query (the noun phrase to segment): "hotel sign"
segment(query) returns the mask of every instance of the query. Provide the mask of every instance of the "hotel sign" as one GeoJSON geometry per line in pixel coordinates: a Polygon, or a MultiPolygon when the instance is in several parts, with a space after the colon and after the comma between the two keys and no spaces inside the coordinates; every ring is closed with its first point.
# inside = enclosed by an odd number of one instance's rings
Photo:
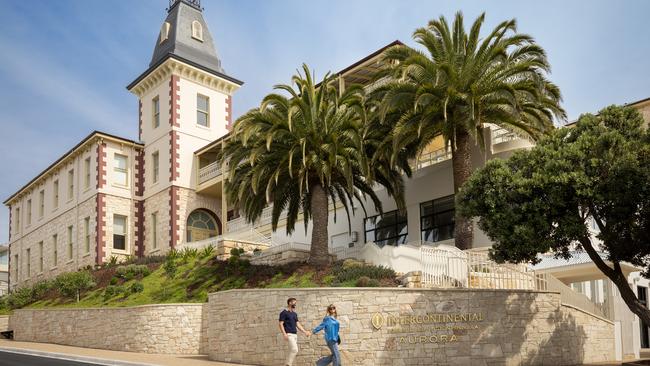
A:
{"type": "Polygon", "coordinates": [[[374,329],[378,331],[383,329],[385,332],[396,335],[395,339],[397,344],[410,343],[447,343],[456,342],[460,336],[465,334],[469,331],[479,329],[479,325],[484,319],[484,313],[476,312],[478,313],[437,313],[415,314],[401,314],[399,315],[376,313],[371,317],[371,323],[374,329]]]}

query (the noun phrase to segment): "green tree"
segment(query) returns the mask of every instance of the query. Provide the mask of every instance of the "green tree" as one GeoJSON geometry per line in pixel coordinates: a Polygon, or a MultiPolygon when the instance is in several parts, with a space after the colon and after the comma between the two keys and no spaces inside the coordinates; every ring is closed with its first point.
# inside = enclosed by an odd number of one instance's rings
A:
{"type": "Polygon", "coordinates": [[[81,293],[94,287],[96,284],[91,273],[87,271],[74,272],[64,273],[56,277],[54,281],[54,286],[60,293],[62,295],[69,298],[75,298],[77,303],[79,302],[81,293]]]}
{"type": "Polygon", "coordinates": [[[382,205],[373,189],[373,183],[377,182],[386,186],[389,194],[395,196],[399,206],[403,207],[403,184],[400,172],[383,159],[373,161],[371,154],[383,140],[367,121],[362,87],[350,86],[343,92],[338,91],[329,74],[317,85],[307,66],[303,64],[303,73],[292,76],[292,85],[278,85],[273,88],[289,95],[273,93],[266,96],[259,107],[250,110],[235,122],[232,134],[220,156],[232,167],[225,185],[229,201],[241,209],[249,223],[257,220],[266,206],[272,203],[272,229],[277,230],[282,211],[286,211],[286,229],[289,234],[293,232],[301,213],[306,231],[309,220],[313,221],[310,260],[310,264],[321,265],[328,263],[328,225],[329,211],[338,202],[345,208],[349,222],[351,202],[356,199],[365,211],[364,202],[367,197],[380,212],[382,205]]]}
{"type": "Polygon", "coordinates": [[[474,174],[463,189],[458,200],[462,214],[468,217],[479,217],[479,226],[495,242],[490,253],[497,261],[536,262],[538,253],[551,253],[569,259],[572,250],[584,250],[600,271],[614,283],[630,310],[650,325],[650,312],[635,296],[621,268],[621,263],[626,262],[644,268],[643,276],[649,277],[650,251],[650,133],[642,127],[643,119],[638,112],[630,108],[611,106],[600,111],[598,115],[585,114],[580,117],[575,127],[558,129],[529,151],[519,151],[508,160],[493,160],[474,174]],[[602,244],[591,237],[588,227],[590,220],[594,220],[601,232],[595,236],[602,244]]]}
{"type": "MultiPolygon", "coordinates": [[[[455,194],[468,179],[472,171],[471,148],[474,143],[484,146],[482,130],[487,122],[537,138],[553,129],[553,117],[564,117],[565,113],[559,105],[561,98],[559,88],[545,78],[550,69],[545,52],[529,35],[517,33],[515,20],[504,21],[483,38],[479,37],[485,14],[477,17],[468,34],[465,30],[462,13],[458,12],[451,27],[444,17],[429,22],[428,27],[416,29],[412,38],[426,49],[422,51],[405,46],[396,46],[385,50],[385,56],[392,66],[377,75],[378,79],[384,78],[385,82],[372,93],[373,99],[380,101],[379,116],[383,122],[394,126],[393,154],[403,152],[405,146],[415,144],[420,151],[436,137],[442,135],[447,148],[451,149],[455,194]]],[[[457,214],[454,237],[458,248],[471,248],[473,237],[472,222],[457,214]]],[[[397,161],[397,155],[391,159],[397,161]]]]}

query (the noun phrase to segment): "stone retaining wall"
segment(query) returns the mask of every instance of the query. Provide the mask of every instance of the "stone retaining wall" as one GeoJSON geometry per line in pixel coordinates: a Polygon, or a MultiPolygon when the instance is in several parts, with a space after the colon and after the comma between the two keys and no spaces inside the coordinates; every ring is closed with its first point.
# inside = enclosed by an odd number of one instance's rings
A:
{"type": "MultiPolygon", "coordinates": [[[[323,317],[326,306],[331,303],[336,304],[339,314],[344,365],[569,365],[612,360],[614,356],[614,326],[611,322],[574,308],[560,305],[560,295],[556,293],[515,290],[497,290],[362,289],[324,288],[318,289],[234,290],[211,294],[209,298],[209,355],[212,360],[250,364],[268,365],[283,364],[286,345],[278,330],[278,316],[288,297],[296,297],[298,301],[297,311],[302,324],[309,329],[317,325],[323,317]]],[[[300,350],[296,364],[301,365],[313,364],[318,357],[327,353],[321,334],[308,339],[299,335],[300,350]]]]}
{"type": "Polygon", "coordinates": [[[0,316],[0,332],[6,331],[9,330],[9,316],[0,316]]]}
{"type": "Polygon", "coordinates": [[[10,328],[14,330],[14,340],[21,341],[42,342],[101,349],[149,353],[178,354],[192,354],[207,353],[207,304],[166,304],[164,305],[151,305],[123,308],[47,309],[49,310],[32,309],[15,311],[10,320],[10,328]]]}

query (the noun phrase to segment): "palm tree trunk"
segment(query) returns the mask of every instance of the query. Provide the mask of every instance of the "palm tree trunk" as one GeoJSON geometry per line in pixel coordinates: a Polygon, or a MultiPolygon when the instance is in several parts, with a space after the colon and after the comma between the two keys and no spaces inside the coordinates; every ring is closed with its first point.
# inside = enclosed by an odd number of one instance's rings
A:
{"type": "Polygon", "coordinates": [[[311,189],[311,203],[312,225],[312,237],[310,251],[309,264],[321,267],[329,264],[328,235],[328,197],[326,191],[320,184],[316,184],[311,189]]]}
{"type": "MultiPolygon", "coordinates": [[[[472,170],[471,157],[471,140],[469,135],[466,131],[462,130],[457,132],[456,137],[456,147],[452,151],[452,160],[454,184],[454,193],[457,195],[463,184],[469,179],[472,170]]],[[[461,249],[471,249],[473,240],[473,225],[472,220],[461,216],[456,209],[455,218],[454,238],[456,246],[461,249]]]]}

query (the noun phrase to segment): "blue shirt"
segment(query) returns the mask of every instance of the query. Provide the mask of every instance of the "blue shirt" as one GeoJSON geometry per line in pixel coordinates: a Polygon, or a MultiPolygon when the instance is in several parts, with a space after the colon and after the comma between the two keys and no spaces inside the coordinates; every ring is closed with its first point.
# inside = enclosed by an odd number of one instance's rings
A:
{"type": "Polygon", "coordinates": [[[286,333],[297,334],[297,328],[298,316],[296,312],[284,310],[280,314],[279,321],[282,321],[286,333]]]}
{"type": "Polygon", "coordinates": [[[318,333],[320,330],[325,329],[324,335],[325,341],[337,341],[339,337],[339,328],[340,324],[338,320],[333,317],[328,315],[323,319],[322,323],[312,330],[314,334],[318,333]]]}

